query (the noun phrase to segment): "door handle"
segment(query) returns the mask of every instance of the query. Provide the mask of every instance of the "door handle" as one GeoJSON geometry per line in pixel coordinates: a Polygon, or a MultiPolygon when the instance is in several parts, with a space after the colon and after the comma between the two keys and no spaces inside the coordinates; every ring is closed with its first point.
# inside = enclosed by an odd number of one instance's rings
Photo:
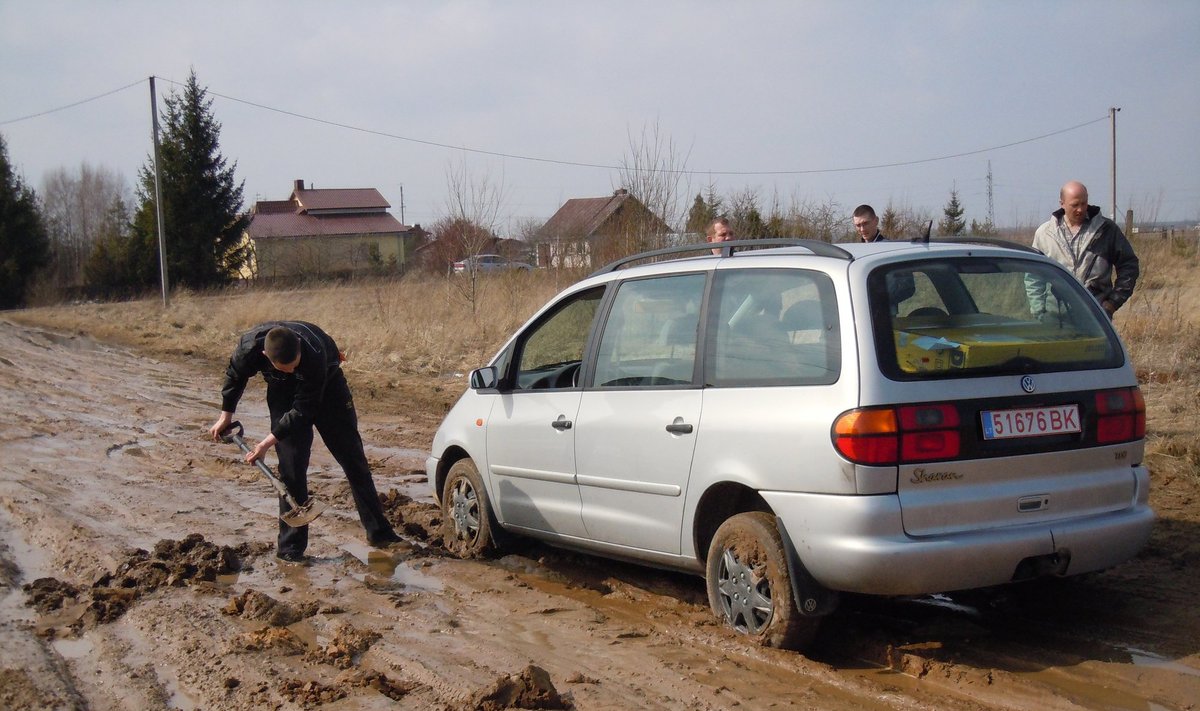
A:
{"type": "Polygon", "coordinates": [[[673,434],[689,434],[693,432],[693,425],[682,423],[673,423],[666,426],[666,431],[673,434]]]}
{"type": "Polygon", "coordinates": [[[565,417],[560,416],[560,418],[550,423],[552,427],[559,430],[566,430],[571,429],[573,425],[572,421],[565,419],[565,417]]]}

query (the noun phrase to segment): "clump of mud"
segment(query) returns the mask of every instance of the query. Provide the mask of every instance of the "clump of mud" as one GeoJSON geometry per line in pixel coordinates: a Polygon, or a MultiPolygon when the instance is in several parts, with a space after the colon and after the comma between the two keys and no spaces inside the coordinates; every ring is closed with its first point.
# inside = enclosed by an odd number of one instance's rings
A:
{"type": "Polygon", "coordinates": [[[256,590],[249,589],[241,594],[232,598],[223,610],[227,614],[264,622],[273,627],[284,627],[317,614],[321,604],[313,600],[297,606],[279,601],[256,590]]]}
{"type": "Polygon", "coordinates": [[[385,515],[395,528],[410,537],[434,546],[441,546],[441,510],[434,504],[426,502],[419,502],[393,488],[380,496],[385,515]]]}
{"type": "Polygon", "coordinates": [[[357,687],[373,689],[379,693],[393,700],[399,700],[418,687],[418,685],[391,679],[382,673],[371,670],[358,670],[348,674],[344,680],[346,684],[357,687]]]}
{"type": "Polygon", "coordinates": [[[242,544],[236,548],[215,545],[205,540],[201,534],[193,533],[180,540],[160,540],[151,552],[140,549],[133,550],[115,571],[102,574],[87,590],[53,578],[40,578],[22,587],[29,597],[27,604],[43,615],[50,615],[75,605],[80,606],[80,614],[67,624],[75,630],[117,620],[141,596],[164,586],[180,587],[198,582],[213,582],[220,576],[241,571],[243,559],[258,552],[253,544],[242,544]]]}
{"type": "Polygon", "coordinates": [[[348,624],[343,624],[337,628],[331,640],[324,646],[311,650],[305,655],[305,659],[312,662],[329,664],[341,669],[348,669],[355,665],[359,657],[376,641],[382,636],[377,632],[359,630],[348,624]]]}
{"type": "Polygon", "coordinates": [[[231,652],[271,652],[284,656],[298,655],[304,652],[306,644],[287,628],[265,626],[260,629],[240,634],[231,643],[231,652]]]}
{"type": "Polygon", "coordinates": [[[493,684],[475,693],[472,698],[470,709],[474,711],[500,711],[511,708],[524,709],[568,709],[572,708],[560,695],[552,683],[548,672],[538,666],[530,665],[517,675],[511,675],[498,678],[493,684]]]}
{"type": "Polygon", "coordinates": [[[283,681],[277,689],[283,697],[294,703],[306,708],[311,708],[333,702],[346,697],[347,693],[344,689],[338,686],[325,685],[315,681],[304,682],[292,679],[283,681]]]}

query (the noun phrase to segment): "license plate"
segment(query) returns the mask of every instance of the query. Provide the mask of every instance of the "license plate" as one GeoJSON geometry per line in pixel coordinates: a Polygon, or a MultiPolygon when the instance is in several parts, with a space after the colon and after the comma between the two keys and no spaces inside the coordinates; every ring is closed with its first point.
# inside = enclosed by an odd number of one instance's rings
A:
{"type": "Polygon", "coordinates": [[[1049,407],[983,411],[981,415],[985,440],[1077,433],[1081,431],[1079,419],[1078,406],[1073,404],[1049,407]]]}

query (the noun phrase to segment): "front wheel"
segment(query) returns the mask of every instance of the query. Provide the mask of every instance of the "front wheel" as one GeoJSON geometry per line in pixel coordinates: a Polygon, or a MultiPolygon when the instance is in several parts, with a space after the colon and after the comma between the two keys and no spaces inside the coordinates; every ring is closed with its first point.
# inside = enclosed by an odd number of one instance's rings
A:
{"type": "Polygon", "coordinates": [[[801,616],[796,606],[785,553],[773,516],[763,512],[747,512],[730,517],[718,529],[709,547],[706,570],[706,579],[709,602],[716,615],[736,631],[746,635],[761,645],[796,650],[807,644],[815,634],[819,620],[801,616]]]}
{"type": "Polygon", "coordinates": [[[444,485],[441,499],[443,544],[448,551],[459,558],[475,558],[484,556],[496,549],[497,524],[491,511],[489,499],[478,471],[472,460],[466,457],[452,465],[444,485]]]}

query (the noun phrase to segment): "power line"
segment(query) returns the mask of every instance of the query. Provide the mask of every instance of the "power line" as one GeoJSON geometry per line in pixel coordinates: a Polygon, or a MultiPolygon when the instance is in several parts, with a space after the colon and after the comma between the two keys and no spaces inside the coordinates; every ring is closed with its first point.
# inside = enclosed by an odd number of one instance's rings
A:
{"type": "Polygon", "coordinates": [[[62,106],[29,115],[7,120],[0,121],[0,125],[6,125],[51,114],[88,103],[128,89],[140,84],[146,79],[141,79],[116,89],[85,99],[62,106]]]}
{"type": "MultiPolygon", "coordinates": [[[[1107,115],[1072,126],[1032,137],[989,147],[941,156],[914,160],[849,167],[791,170],[752,170],[748,171],[668,169],[646,168],[645,172],[700,176],[803,175],[860,171],[916,165],[954,159],[1012,147],[1041,140],[1072,131],[1109,119],[1107,115]]],[[[307,115],[223,94],[206,88],[206,92],[220,98],[277,113],[342,129],[434,147],[502,158],[559,165],[607,170],[624,170],[624,166],[583,162],[524,155],[449,144],[405,136],[307,115]]],[[[140,80],[105,93],[60,107],[18,118],[0,121],[1,126],[46,115],[84,104],[136,86],[144,80],[140,80]]],[[[158,77],[168,83],[183,87],[181,82],[158,77]]]]}
{"type": "MultiPolygon", "coordinates": [[[[1107,115],[1072,126],[1029,138],[990,147],[936,157],[907,161],[852,167],[797,170],[764,170],[748,171],[665,169],[647,168],[642,170],[653,173],[708,176],[715,175],[735,176],[756,175],[796,175],[859,171],[915,165],[953,159],[1021,145],[1079,129],[1109,119],[1107,115]]],[[[510,159],[570,166],[611,170],[623,170],[625,166],[581,162],[508,153],[464,146],[457,146],[434,141],[403,136],[373,129],[369,129],[307,115],[206,90],[210,94],[232,101],[305,120],[354,131],[429,146],[510,159]]],[[[171,82],[181,86],[180,82],[171,82]]]]}

